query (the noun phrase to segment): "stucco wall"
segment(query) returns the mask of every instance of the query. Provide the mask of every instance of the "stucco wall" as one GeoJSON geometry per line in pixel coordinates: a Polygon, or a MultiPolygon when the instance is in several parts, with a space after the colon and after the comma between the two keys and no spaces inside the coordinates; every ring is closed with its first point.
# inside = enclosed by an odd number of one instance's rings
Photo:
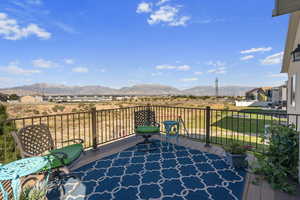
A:
{"type": "Polygon", "coordinates": [[[42,97],[38,97],[37,95],[37,97],[29,96],[24,96],[20,98],[20,102],[23,103],[38,103],[42,102],[42,97]]]}
{"type": "MultiPolygon", "coordinates": [[[[293,114],[300,114],[300,62],[292,62],[292,60],[290,60],[290,64],[288,72],[288,98],[287,102],[288,110],[287,108],[288,113],[293,114]],[[294,75],[296,75],[296,85],[295,102],[295,106],[291,105],[291,99],[290,101],[291,95],[291,77],[294,75]]],[[[300,27],[298,24],[297,31],[293,49],[295,49],[300,42],[300,27]]],[[[295,117],[290,119],[293,122],[291,123],[296,123],[296,119],[295,117]]],[[[300,153],[299,155],[299,175],[300,173],[300,153]]],[[[298,124],[300,124],[300,119],[298,119],[298,124]]],[[[300,174],[299,176],[299,183],[300,181],[300,174]]],[[[300,151],[300,145],[299,147],[299,153],[300,151]]],[[[288,53],[290,52],[286,52],[284,53],[288,53]]],[[[300,129],[300,126],[298,126],[299,127],[300,129]]]]}

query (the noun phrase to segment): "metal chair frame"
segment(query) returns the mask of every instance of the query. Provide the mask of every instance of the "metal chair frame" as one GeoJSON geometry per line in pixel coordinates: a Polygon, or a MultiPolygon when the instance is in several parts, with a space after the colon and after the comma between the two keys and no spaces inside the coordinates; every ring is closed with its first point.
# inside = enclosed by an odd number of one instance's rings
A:
{"type": "MultiPolygon", "coordinates": [[[[38,125],[30,125],[22,128],[17,132],[11,132],[12,135],[20,151],[22,158],[45,155],[50,151],[55,149],[54,142],[50,131],[48,126],[44,124],[40,124],[38,125]]],[[[67,166],[63,160],[67,158],[67,154],[60,152],[51,153],[52,157],[53,156],[61,162],[64,166],[52,170],[51,174],[50,179],[54,185],[58,185],[61,186],[65,178],[79,178],[75,176],[70,174],[69,166],[67,166]]],[[[84,140],[75,138],[77,139],[73,139],[60,142],[63,143],[67,143],[71,142],[79,144],[83,144],[84,140]]],[[[72,165],[76,162],[73,160],[72,165]]],[[[64,194],[64,188],[62,188],[64,194]]]]}

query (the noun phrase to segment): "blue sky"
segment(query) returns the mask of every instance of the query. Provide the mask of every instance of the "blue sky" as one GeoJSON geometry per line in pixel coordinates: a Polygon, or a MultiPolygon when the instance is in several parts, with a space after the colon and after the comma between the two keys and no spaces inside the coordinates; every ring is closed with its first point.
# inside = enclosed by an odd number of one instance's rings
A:
{"type": "Polygon", "coordinates": [[[0,6],[0,88],[42,82],[57,84],[78,85],[99,85],[117,88],[131,85],[147,83],[168,85],[180,88],[187,88],[199,85],[212,85],[217,76],[221,85],[243,85],[256,86],[279,85],[286,79],[285,75],[279,74],[287,29],[288,21],[288,16],[271,18],[274,0],[229,0],[225,1],[215,0],[122,0],[116,1],[102,0],[2,0],[0,6]]]}

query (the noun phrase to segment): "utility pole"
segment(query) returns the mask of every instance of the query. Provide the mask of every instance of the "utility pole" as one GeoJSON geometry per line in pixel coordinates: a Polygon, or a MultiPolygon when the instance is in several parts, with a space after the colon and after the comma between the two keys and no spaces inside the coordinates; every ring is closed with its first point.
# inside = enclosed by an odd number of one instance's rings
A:
{"type": "Polygon", "coordinates": [[[218,78],[216,78],[215,83],[215,96],[218,97],[219,95],[219,82],[218,78]]]}

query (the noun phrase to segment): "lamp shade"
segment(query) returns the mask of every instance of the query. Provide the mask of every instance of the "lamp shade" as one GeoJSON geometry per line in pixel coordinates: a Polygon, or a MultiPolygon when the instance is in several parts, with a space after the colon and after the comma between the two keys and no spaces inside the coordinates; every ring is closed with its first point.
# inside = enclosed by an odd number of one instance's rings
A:
{"type": "Polygon", "coordinates": [[[293,61],[294,62],[300,61],[300,45],[298,44],[297,48],[291,53],[293,61]]]}

